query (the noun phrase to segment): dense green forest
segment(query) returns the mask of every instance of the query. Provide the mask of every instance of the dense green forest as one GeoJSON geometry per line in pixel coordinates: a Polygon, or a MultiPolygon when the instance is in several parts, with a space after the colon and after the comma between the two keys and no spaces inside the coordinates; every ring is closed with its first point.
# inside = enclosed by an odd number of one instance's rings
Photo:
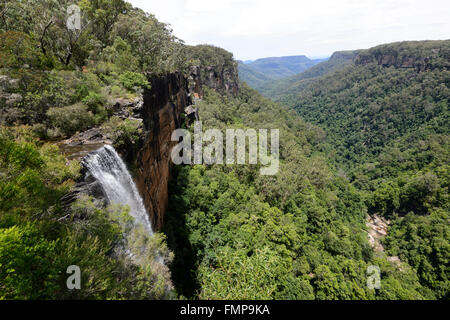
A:
{"type": "Polygon", "coordinates": [[[387,260],[386,255],[375,253],[369,244],[365,230],[366,211],[361,192],[328,165],[326,155],[319,150],[324,138],[322,130],[303,121],[294,113],[260,96],[254,91],[244,86],[239,97],[232,99],[209,92],[199,106],[204,126],[219,128],[245,128],[260,127],[281,129],[280,154],[282,162],[279,175],[272,177],[260,177],[256,167],[200,166],[178,168],[172,188],[168,220],[165,230],[169,240],[169,246],[175,254],[172,270],[173,281],[183,295],[205,299],[432,299],[437,297],[428,287],[421,284],[415,270],[405,265],[401,270],[387,260]],[[380,290],[369,289],[366,284],[366,269],[372,265],[380,266],[382,276],[382,286],[380,290]]]}
{"type": "Polygon", "coordinates": [[[262,86],[266,83],[272,83],[274,79],[267,75],[262,72],[255,69],[241,61],[238,62],[239,72],[239,77],[241,81],[245,82],[250,86],[254,88],[258,88],[262,86]]]}
{"type": "Polygon", "coordinates": [[[80,161],[69,161],[52,141],[95,126],[103,126],[110,131],[117,144],[125,144],[137,138],[140,130],[133,121],[110,117],[115,98],[132,99],[144,88],[148,87],[146,73],[159,74],[187,68],[188,64],[184,47],[165,24],[159,22],[152,16],[120,0],[108,1],[83,0],[79,2],[85,27],[80,30],[70,30],[65,22],[66,11],[71,1],[30,1],[1,1],[0,6],[0,101],[1,105],[0,166],[0,299],[167,299],[175,296],[168,269],[154,267],[157,259],[170,263],[172,255],[166,246],[163,233],[150,237],[141,230],[130,230],[129,208],[116,205],[104,207],[91,198],[82,197],[68,207],[61,199],[69,192],[80,175],[80,161]],[[66,268],[71,265],[78,265],[82,271],[82,289],[70,291],[66,286],[66,268]],[[137,262],[123,251],[124,244],[141,259],[137,262]]]}
{"type": "Polygon", "coordinates": [[[259,176],[259,166],[174,166],[170,183],[169,206],[163,231],[150,236],[141,229],[131,229],[132,219],[128,207],[117,204],[104,205],[92,197],[81,197],[68,205],[64,199],[73,189],[82,174],[80,160],[68,160],[55,143],[92,127],[102,127],[117,147],[134,144],[142,138],[142,127],[136,119],[112,116],[117,99],[134,100],[151,86],[147,77],[177,72],[185,75],[192,66],[223,67],[236,65],[232,54],[212,46],[187,46],[173,34],[169,26],[122,0],[80,0],[82,29],[70,29],[66,23],[67,8],[73,1],[34,0],[20,1],[0,1],[0,299],[352,299],[449,299],[449,145],[448,100],[450,96],[450,41],[393,44],[356,52],[342,52],[298,75],[265,85],[261,90],[270,100],[243,83],[237,96],[221,94],[204,86],[204,98],[196,104],[205,129],[248,128],[280,129],[280,172],[274,176],[259,176]],[[392,222],[384,242],[385,252],[375,251],[369,243],[367,214],[384,216],[392,222]],[[66,268],[77,264],[82,270],[82,289],[70,291],[66,286],[66,268]],[[367,269],[375,265],[381,270],[381,287],[375,290],[367,285],[367,269]],[[400,258],[400,263],[392,263],[393,256],[400,258]]]}
{"type": "Polygon", "coordinates": [[[449,175],[449,117],[448,106],[450,94],[450,41],[398,42],[361,51],[350,60],[344,60],[330,68],[333,58],[295,77],[274,83],[265,94],[272,95],[277,101],[294,109],[308,122],[317,125],[326,132],[326,141],[321,147],[331,161],[360,192],[369,214],[380,214],[393,221],[385,243],[388,254],[399,257],[415,269],[423,285],[432,289],[438,298],[449,298],[449,201],[448,197],[449,175]],[[279,92],[269,91],[284,86],[279,92]],[[318,70],[327,70],[324,74],[318,70]]]}

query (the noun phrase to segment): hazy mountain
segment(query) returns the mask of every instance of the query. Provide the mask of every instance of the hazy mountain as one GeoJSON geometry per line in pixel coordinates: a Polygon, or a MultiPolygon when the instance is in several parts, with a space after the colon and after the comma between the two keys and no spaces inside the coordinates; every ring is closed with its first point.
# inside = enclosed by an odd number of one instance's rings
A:
{"type": "Polygon", "coordinates": [[[239,65],[239,74],[241,81],[247,82],[253,88],[258,89],[266,83],[276,80],[295,75],[304,71],[327,59],[310,59],[303,55],[299,56],[273,57],[259,59],[254,61],[240,62],[239,65]]]}
{"type": "Polygon", "coordinates": [[[273,78],[269,77],[266,75],[258,71],[247,64],[244,63],[246,62],[239,61],[238,64],[239,73],[239,77],[241,81],[245,82],[254,88],[258,88],[266,83],[273,82],[273,78]]]}
{"type": "Polygon", "coordinates": [[[316,64],[317,62],[311,60],[305,56],[301,55],[302,56],[275,57],[265,58],[259,59],[253,62],[248,64],[248,66],[253,68],[258,71],[261,72],[274,79],[277,79],[293,75],[302,72],[316,64]]]}
{"type": "Polygon", "coordinates": [[[336,52],[328,59],[321,59],[313,60],[321,63],[319,63],[301,73],[285,78],[273,81],[266,81],[264,82],[256,88],[259,92],[268,97],[276,100],[280,98],[285,98],[291,94],[294,94],[303,88],[314,79],[340,69],[351,63],[353,58],[357,55],[358,51],[339,51],[341,52],[336,52]]]}

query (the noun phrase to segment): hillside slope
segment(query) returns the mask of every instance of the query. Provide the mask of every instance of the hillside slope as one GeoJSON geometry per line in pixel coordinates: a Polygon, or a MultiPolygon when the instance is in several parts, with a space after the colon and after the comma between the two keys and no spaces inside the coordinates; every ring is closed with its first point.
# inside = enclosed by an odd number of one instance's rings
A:
{"type": "Polygon", "coordinates": [[[365,208],[359,192],[329,165],[325,154],[319,151],[324,136],[320,129],[303,121],[296,114],[265,98],[244,85],[236,98],[221,96],[209,90],[198,106],[204,128],[217,128],[221,130],[233,128],[278,128],[280,132],[280,172],[274,176],[259,176],[259,166],[184,166],[175,168],[166,231],[171,249],[176,253],[172,269],[173,279],[180,293],[190,298],[213,299],[419,299],[435,297],[431,291],[420,285],[415,271],[409,268],[402,272],[384,256],[377,255],[369,245],[365,225],[365,208]],[[381,290],[373,290],[366,286],[366,269],[373,264],[379,266],[383,274],[381,290]]]}
{"type": "Polygon", "coordinates": [[[318,62],[315,60],[311,60],[305,56],[302,55],[298,56],[274,57],[258,59],[246,65],[274,79],[281,78],[299,73],[311,67],[318,62]]]}
{"type": "Polygon", "coordinates": [[[449,278],[449,201],[448,196],[450,160],[449,147],[450,124],[448,107],[450,96],[450,41],[403,42],[384,45],[361,51],[341,69],[306,82],[299,81],[297,85],[290,88],[287,95],[278,97],[279,101],[295,109],[305,120],[323,128],[327,134],[327,143],[324,147],[327,153],[350,179],[354,185],[362,191],[369,214],[381,214],[393,221],[385,242],[387,252],[412,266],[418,273],[421,283],[432,290],[438,298],[448,298],[450,285],[449,278]]]}
{"type": "Polygon", "coordinates": [[[304,71],[327,59],[318,59],[312,60],[304,56],[288,56],[286,57],[275,57],[258,59],[249,63],[239,62],[239,75],[242,81],[247,82],[247,84],[253,88],[258,89],[266,83],[269,83],[276,80],[295,75],[304,71]]]}
{"type": "Polygon", "coordinates": [[[267,81],[262,84],[256,89],[265,96],[278,101],[282,101],[291,95],[300,91],[315,79],[343,68],[352,62],[353,58],[357,55],[358,51],[343,51],[339,52],[335,52],[328,60],[319,63],[308,69],[293,76],[273,81],[267,81]]]}
{"type": "MultiPolygon", "coordinates": [[[[448,109],[449,87],[448,42],[392,45],[363,52],[350,62],[338,56],[310,73],[311,81],[287,100],[311,122],[304,121],[298,113],[268,99],[238,81],[236,64],[231,53],[211,45],[187,46],[173,35],[170,27],[124,1],[80,1],[83,28],[74,32],[65,22],[69,0],[40,0],[40,10],[36,10],[36,0],[9,1],[0,23],[0,299],[36,300],[59,299],[256,299],[261,300],[284,299],[449,299],[449,263],[448,186],[449,182],[448,109]],[[200,116],[204,129],[277,129],[280,133],[279,172],[272,176],[262,176],[259,165],[175,165],[171,159],[173,129],[186,128],[193,131],[192,121],[200,116]],[[132,185],[130,173],[134,174],[146,211],[150,215],[155,233],[143,228],[130,228],[134,219],[121,197],[114,204],[104,197],[100,186],[83,171],[84,164],[76,157],[70,161],[60,146],[84,147],[90,140],[114,145],[129,167],[121,166],[120,172],[127,172],[125,184],[117,179],[103,181],[126,197],[122,187],[132,185]],[[368,241],[366,213],[388,216],[393,225],[384,243],[389,255],[375,251],[368,241]],[[81,274],[81,290],[67,289],[67,266],[79,266],[81,274]],[[367,272],[376,266],[381,270],[381,287],[376,290],[367,285],[367,272]]],[[[103,177],[116,170],[110,161],[104,162],[103,177]]],[[[218,158],[224,147],[219,144],[213,151],[218,158]]]]}
{"type": "Polygon", "coordinates": [[[239,73],[239,77],[242,82],[245,82],[254,88],[262,86],[263,84],[267,82],[271,82],[273,79],[269,76],[255,69],[241,61],[238,62],[239,73]]]}
{"type": "MultiPolygon", "coordinates": [[[[360,52],[350,64],[342,69],[319,78],[304,86],[298,86],[299,90],[281,99],[285,104],[296,109],[304,119],[326,128],[330,138],[337,150],[337,156],[341,161],[360,163],[377,155],[383,147],[395,139],[417,129],[421,126],[446,116],[449,96],[450,41],[433,41],[429,42],[407,42],[382,46],[360,52]]],[[[446,126],[437,130],[448,130],[446,126]]]]}

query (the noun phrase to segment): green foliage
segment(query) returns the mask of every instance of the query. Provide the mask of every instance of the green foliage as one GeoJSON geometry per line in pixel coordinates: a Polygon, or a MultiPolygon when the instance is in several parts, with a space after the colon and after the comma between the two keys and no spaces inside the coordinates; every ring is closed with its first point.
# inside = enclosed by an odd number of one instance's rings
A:
{"type": "Polygon", "coordinates": [[[101,91],[102,87],[100,81],[100,79],[94,74],[90,72],[86,72],[88,73],[83,73],[81,76],[81,81],[77,83],[76,90],[76,96],[77,100],[81,100],[87,97],[92,93],[97,93],[98,95],[101,91]]]}
{"type": "Polygon", "coordinates": [[[376,190],[371,196],[370,202],[368,205],[369,212],[373,214],[376,213],[382,213],[383,215],[387,215],[398,210],[400,206],[400,195],[398,186],[389,181],[389,182],[384,183],[379,187],[376,190]]]}
{"type": "Polygon", "coordinates": [[[182,50],[183,47],[179,40],[173,35],[168,25],[160,22],[151,14],[146,13],[136,7],[128,11],[126,15],[120,15],[112,31],[112,37],[119,37],[127,41],[131,46],[135,57],[139,59],[139,64],[142,70],[147,70],[155,73],[172,72],[179,69],[184,62],[184,56],[182,50]]]}
{"type": "Polygon", "coordinates": [[[101,113],[101,109],[100,109],[105,103],[106,105],[106,98],[100,94],[95,92],[90,91],[87,96],[83,98],[82,102],[88,106],[88,110],[94,113],[101,113]]]}
{"type": "Polygon", "coordinates": [[[10,228],[0,229],[0,299],[19,299],[23,300],[34,299],[40,299],[52,296],[57,288],[56,280],[58,277],[58,271],[54,264],[54,260],[57,242],[46,240],[40,233],[38,228],[33,224],[26,224],[22,226],[14,226],[10,228]]]}
{"type": "Polygon", "coordinates": [[[21,128],[15,131],[2,129],[0,139],[1,156],[0,161],[2,176],[0,187],[0,206],[1,210],[0,225],[1,227],[3,219],[16,219],[15,214],[25,217],[30,216],[40,216],[58,204],[57,200],[68,190],[67,181],[77,178],[77,166],[73,163],[67,166],[64,158],[57,154],[54,148],[47,145],[37,148],[30,128],[21,128]]]}
{"type": "Polygon", "coordinates": [[[107,47],[102,51],[101,56],[101,60],[112,65],[117,73],[138,71],[139,67],[138,60],[134,55],[132,51],[131,45],[127,42],[119,37],[117,37],[114,42],[112,46],[107,47]]]}
{"type": "Polygon", "coordinates": [[[271,251],[267,248],[259,249],[249,257],[245,250],[234,250],[227,247],[223,247],[217,253],[217,262],[213,269],[206,265],[200,266],[199,275],[203,292],[199,296],[200,299],[233,300],[239,299],[244,300],[268,300],[272,298],[277,289],[277,284],[287,282],[286,276],[289,272],[289,268],[287,263],[277,258],[276,253],[271,251]]]}
{"type": "Polygon", "coordinates": [[[54,145],[38,143],[29,127],[20,127],[12,129],[2,129],[0,137],[0,173],[2,177],[0,181],[0,299],[167,299],[173,297],[170,274],[164,264],[169,264],[172,256],[165,243],[165,236],[158,234],[152,238],[141,227],[135,226],[128,208],[115,205],[103,208],[88,197],[81,197],[69,207],[61,203],[61,197],[66,194],[79,174],[79,165],[76,161],[68,162],[54,145]],[[80,266],[82,290],[68,290],[66,286],[67,268],[72,265],[80,266]]]}
{"type": "Polygon", "coordinates": [[[96,27],[91,31],[94,31],[97,38],[102,42],[107,43],[110,38],[110,34],[114,26],[118,19],[121,14],[125,14],[131,9],[131,5],[125,1],[121,0],[114,0],[110,1],[102,0],[80,0],[79,5],[83,11],[87,13],[87,16],[90,21],[92,21],[92,25],[96,27]]]}
{"type": "MultiPolygon", "coordinates": [[[[365,63],[349,64],[343,69],[316,79],[306,86],[297,89],[294,95],[282,101],[298,110],[304,119],[327,129],[329,143],[335,147],[337,159],[341,165],[350,166],[372,161],[385,147],[397,139],[433,122],[445,123],[448,113],[448,98],[449,94],[448,81],[449,74],[444,58],[449,50],[448,40],[428,44],[422,49],[431,55],[429,65],[423,66],[430,69],[419,73],[413,68],[401,68],[394,65],[382,66],[375,57],[373,62],[364,58],[366,53],[362,53],[355,58],[365,63]],[[431,47],[440,50],[438,55],[432,53],[431,47]]],[[[403,61],[401,55],[409,54],[420,62],[423,56],[414,56],[415,52],[414,48],[422,48],[421,42],[416,45],[411,45],[405,54],[401,43],[383,48],[377,48],[384,54],[378,59],[388,59],[393,49],[401,53],[396,54],[398,61],[403,61]]],[[[448,131],[448,125],[438,129],[440,133],[448,131]]],[[[373,53],[377,58],[381,55],[373,53]]]]}
{"type": "Polygon", "coordinates": [[[192,61],[192,65],[199,65],[211,67],[220,66],[232,66],[235,64],[232,54],[221,48],[213,46],[207,45],[200,45],[196,46],[192,46],[186,47],[186,51],[187,61],[192,61]]]}
{"type": "MultiPolygon", "coordinates": [[[[391,272],[392,278],[382,278],[382,285],[399,277],[400,271],[393,268],[386,258],[376,258],[364,232],[366,214],[361,193],[344,179],[337,176],[318,153],[312,151],[318,148],[323,137],[319,129],[307,125],[293,113],[263,98],[244,86],[238,98],[222,97],[207,90],[204,101],[198,104],[204,128],[247,127],[280,128],[281,141],[280,146],[281,170],[276,176],[260,178],[257,166],[206,166],[181,167],[176,170],[170,198],[165,232],[168,236],[169,245],[175,254],[172,270],[174,282],[180,293],[186,296],[207,299],[371,299],[382,298],[380,292],[368,289],[366,283],[366,270],[369,265],[382,265],[382,272],[391,272]]],[[[424,291],[415,274],[411,272],[402,276],[405,280],[387,288],[385,292],[395,299],[417,299],[430,295],[424,291]]]]}
{"type": "Polygon", "coordinates": [[[43,67],[44,57],[37,49],[30,36],[21,32],[11,31],[0,34],[0,69],[7,68],[17,69],[21,68],[25,65],[36,67],[43,67]]]}
{"type": "Polygon", "coordinates": [[[130,148],[130,145],[136,145],[141,137],[142,131],[142,125],[141,121],[128,119],[123,120],[118,117],[112,117],[109,121],[103,124],[102,128],[105,133],[111,140],[115,141],[114,147],[119,150],[130,148]]]}
{"type": "Polygon", "coordinates": [[[0,3],[0,69],[7,96],[15,94],[15,101],[2,104],[0,142],[0,299],[165,299],[174,297],[168,264],[179,293],[190,298],[225,299],[449,299],[449,238],[448,221],[449,149],[448,145],[449,41],[436,41],[396,43],[356,52],[341,52],[299,75],[261,87],[264,93],[295,109],[308,122],[243,85],[238,97],[221,96],[205,88],[205,99],[197,104],[205,128],[248,128],[281,129],[280,170],[276,176],[263,177],[259,175],[260,166],[188,166],[175,168],[165,229],[167,241],[162,233],[150,238],[141,227],[134,225],[128,208],[115,205],[104,208],[92,199],[83,197],[69,207],[61,201],[79,175],[79,163],[67,161],[55,146],[38,141],[36,135],[43,139],[66,136],[99,124],[118,149],[138,148],[143,133],[140,121],[111,117],[107,111],[116,98],[134,98],[141,89],[149,86],[147,75],[188,70],[197,65],[205,80],[211,72],[236,73],[237,66],[231,53],[213,46],[185,46],[163,22],[123,1],[80,0],[82,30],[69,30],[65,22],[70,1],[39,0],[7,1],[0,3]],[[385,255],[374,252],[367,240],[365,221],[367,212],[390,217],[392,224],[384,244],[388,254],[399,257],[402,262],[398,265],[387,260],[385,255]],[[77,264],[82,270],[82,290],[68,291],[65,286],[66,267],[77,264]],[[366,284],[366,270],[371,264],[381,267],[381,290],[370,290],[366,284]],[[14,123],[33,125],[28,127],[3,127],[14,123]]]}
{"type": "Polygon", "coordinates": [[[450,228],[448,222],[449,217],[448,210],[437,209],[432,211],[430,215],[426,216],[420,216],[410,213],[401,219],[397,219],[391,228],[388,236],[386,242],[389,252],[393,255],[397,255],[403,260],[408,262],[417,272],[422,283],[433,290],[438,299],[449,299],[450,280],[448,277],[450,273],[449,260],[449,254],[450,250],[449,237],[450,228]]]}
{"type": "MultiPolygon", "coordinates": [[[[109,120],[107,112],[116,99],[133,99],[140,90],[149,86],[145,72],[156,74],[181,69],[184,57],[181,44],[172,34],[168,26],[122,0],[108,1],[83,0],[76,3],[81,9],[81,29],[74,30],[67,27],[67,9],[73,1],[27,0],[23,1],[3,1],[0,5],[0,70],[2,79],[9,83],[5,93],[18,98],[1,107],[0,166],[0,298],[11,299],[165,299],[173,297],[169,271],[166,266],[172,260],[163,235],[148,237],[142,228],[129,228],[130,220],[126,208],[104,208],[90,199],[81,199],[70,207],[60,201],[78,176],[79,164],[67,161],[56,147],[39,142],[34,135],[44,139],[65,137],[109,120]],[[68,291],[65,286],[66,270],[69,265],[79,265],[82,271],[82,290],[68,291]],[[3,128],[4,124],[25,124],[33,126],[25,129],[3,128]]],[[[106,125],[119,148],[136,144],[141,137],[141,123],[128,119],[124,121],[113,118],[106,125]]]]}
{"type": "Polygon", "coordinates": [[[272,85],[277,82],[276,80],[289,78],[290,77],[304,72],[314,66],[323,61],[324,60],[312,60],[304,56],[289,56],[287,57],[279,57],[258,59],[249,63],[244,63],[240,61],[238,65],[239,69],[239,78],[253,88],[259,90],[267,86],[272,85]]]}
{"type": "Polygon", "coordinates": [[[199,45],[195,46],[187,46],[183,48],[183,71],[188,75],[192,67],[199,67],[200,75],[203,81],[210,78],[212,69],[216,72],[223,73],[238,74],[237,62],[233,58],[233,54],[221,48],[209,45],[199,45]]]}
{"type": "MultiPolygon", "coordinates": [[[[46,0],[42,3],[35,0],[19,1],[10,1],[6,3],[7,15],[0,17],[0,29],[6,30],[0,34],[0,66],[1,74],[18,81],[18,85],[11,94],[18,94],[20,98],[12,105],[6,106],[4,121],[8,124],[26,124],[49,123],[49,136],[53,138],[61,134],[51,123],[55,119],[48,119],[47,115],[50,108],[58,108],[71,107],[83,103],[94,114],[96,125],[108,119],[108,98],[111,92],[117,98],[135,97],[137,91],[149,86],[145,72],[156,74],[171,71],[181,70],[186,59],[181,44],[172,34],[167,25],[157,21],[155,17],[135,8],[123,0],[107,1],[96,1],[84,0],[77,3],[81,10],[81,29],[73,30],[67,27],[67,8],[74,3],[67,1],[46,0]]],[[[47,137],[46,130],[41,129],[42,136],[47,137]]],[[[73,132],[71,127],[67,132],[73,132]]]]}
{"type": "Polygon", "coordinates": [[[339,52],[335,52],[327,61],[319,63],[304,71],[295,75],[274,81],[266,81],[254,88],[258,90],[262,94],[267,97],[275,100],[284,104],[290,104],[298,93],[311,83],[313,81],[327,74],[331,74],[336,71],[344,68],[348,65],[352,63],[352,59],[357,55],[358,51],[341,51],[339,52]]]}
{"type": "Polygon", "coordinates": [[[51,108],[47,111],[47,115],[53,127],[58,130],[65,136],[70,135],[78,131],[81,131],[88,128],[93,125],[95,121],[93,113],[89,111],[87,106],[80,104],[75,105],[66,107],[58,108],[51,108]]]}
{"type": "Polygon", "coordinates": [[[81,289],[73,291],[61,290],[59,298],[70,299],[165,299],[171,296],[170,276],[165,267],[157,262],[158,259],[170,264],[171,255],[164,243],[164,237],[160,235],[151,237],[140,227],[135,227],[132,217],[128,213],[130,209],[116,205],[112,205],[104,209],[99,208],[90,198],[85,197],[80,199],[72,205],[71,214],[72,221],[66,225],[61,251],[62,265],[78,265],[82,273],[81,281],[83,285],[81,289]],[[130,251],[135,258],[131,258],[127,251],[130,251]]]}
{"type": "MultiPolygon", "coordinates": [[[[415,276],[423,287],[419,289],[422,296],[443,299],[448,298],[448,257],[439,253],[448,251],[449,237],[445,221],[448,210],[449,160],[448,136],[449,130],[448,121],[449,73],[448,68],[449,40],[443,41],[404,42],[385,45],[351,54],[353,59],[340,62],[325,73],[319,72],[319,68],[326,67],[333,59],[291,79],[272,85],[276,90],[266,91],[278,100],[296,109],[304,119],[322,127],[327,135],[326,143],[320,146],[340,168],[344,168],[354,186],[358,188],[370,214],[380,214],[393,220],[386,241],[389,255],[398,256],[412,268],[409,273],[415,276]]],[[[421,298],[408,289],[399,289],[399,283],[406,280],[397,274],[387,279],[388,293],[383,286],[379,296],[388,299],[421,298]]],[[[334,237],[330,236],[329,249],[334,247],[334,237]]]]}
{"type": "Polygon", "coordinates": [[[131,72],[127,71],[120,75],[119,78],[120,81],[125,88],[129,90],[134,90],[136,87],[149,88],[149,84],[148,81],[144,75],[139,73],[131,72]]]}
{"type": "Polygon", "coordinates": [[[240,60],[238,63],[239,77],[240,81],[246,83],[253,88],[257,89],[262,86],[267,82],[272,82],[273,78],[270,77],[259,71],[252,68],[240,60]]]}

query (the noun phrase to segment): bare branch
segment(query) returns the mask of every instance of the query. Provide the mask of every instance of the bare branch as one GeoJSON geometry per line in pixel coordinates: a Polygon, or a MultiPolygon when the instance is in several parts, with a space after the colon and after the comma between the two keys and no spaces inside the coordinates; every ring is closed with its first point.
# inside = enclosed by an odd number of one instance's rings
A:
{"type": "Polygon", "coordinates": [[[46,54],[46,51],[44,42],[44,38],[48,29],[52,26],[54,22],[52,19],[45,27],[43,31],[42,35],[40,39],[40,46],[43,53],[44,54],[46,54]]]}
{"type": "Polygon", "coordinates": [[[6,15],[6,13],[8,10],[9,9],[8,6],[9,3],[5,3],[5,6],[1,12],[0,10],[0,18],[3,18],[4,15],[6,15]]]}

